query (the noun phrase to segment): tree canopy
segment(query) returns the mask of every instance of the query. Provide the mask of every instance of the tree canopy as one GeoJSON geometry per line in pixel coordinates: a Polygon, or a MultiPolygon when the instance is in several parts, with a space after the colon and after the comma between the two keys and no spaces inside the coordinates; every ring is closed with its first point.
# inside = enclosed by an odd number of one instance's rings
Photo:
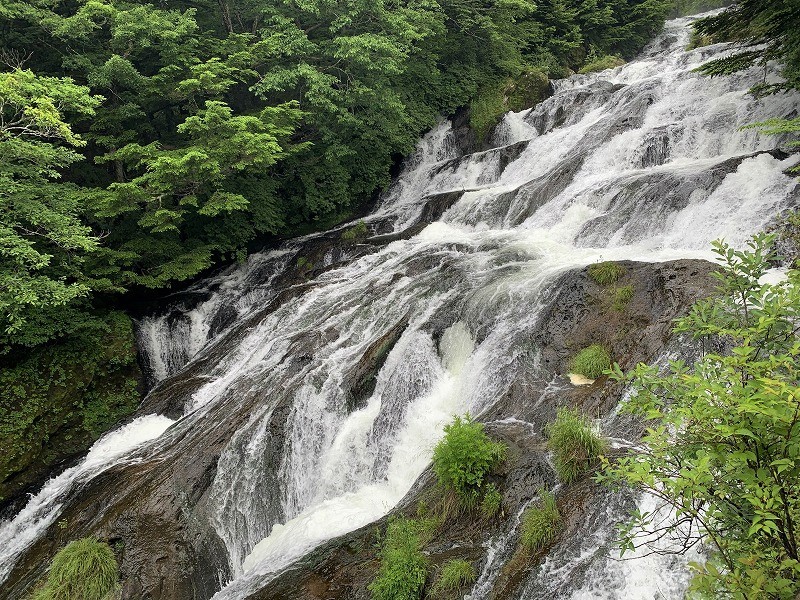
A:
{"type": "Polygon", "coordinates": [[[353,212],[388,184],[391,167],[439,117],[469,103],[487,83],[537,70],[552,77],[579,68],[587,57],[611,53],[632,56],[661,25],[667,6],[666,0],[362,0],[294,0],[277,3],[260,0],[167,0],[154,4],[138,0],[9,0],[0,7],[0,139],[3,194],[0,335],[4,347],[33,344],[65,334],[76,320],[57,316],[92,309],[94,298],[135,288],[164,288],[193,277],[217,263],[242,257],[256,240],[285,235],[353,212]]]}

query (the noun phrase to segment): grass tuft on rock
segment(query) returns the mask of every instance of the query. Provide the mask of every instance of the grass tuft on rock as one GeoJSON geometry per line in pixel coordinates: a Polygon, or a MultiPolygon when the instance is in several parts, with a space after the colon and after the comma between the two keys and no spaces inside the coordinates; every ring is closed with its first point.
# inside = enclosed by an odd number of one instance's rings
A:
{"type": "Polygon", "coordinates": [[[600,285],[609,285],[615,283],[625,272],[624,268],[615,262],[606,261],[593,264],[589,266],[588,271],[589,276],[597,283],[600,285]]]}
{"type": "Polygon", "coordinates": [[[610,368],[611,364],[611,357],[607,350],[602,346],[598,344],[593,344],[579,352],[573,359],[570,364],[570,371],[584,376],[590,379],[596,379],[602,375],[604,371],[610,368]]]}
{"type": "Polygon", "coordinates": [[[453,559],[444,564],[437,581],[432,591],[435,594],[442,591],[450,591],[457,590],[465,586],[473,584],[477,578],[475,570],[469,562],[459,559],[453,559]]]}
{"type": "Polygon", "coordinates": [[[625,309],[625,308],[633,297],[634,293],[634,289],[632,285],[627,285],[617,288],[614,292],[612,307],[614,310],[621,311],[625,309]]]}
{"type": "Polygon", "coordinates": [[[93,538],[83,538],[70,543],[56,554],[51,564],[45,584],[34,593],[30,600],[110,600],[118,588],[119,575],[117,562],[112,550],[108,545],[93,538]]]}
{"type": "Polygon", "coordinates": [[[490,484],[485,487],[484,497],[481,502],[480,509],[483,516],[488,519],[498,514],[502,508],[502,497],[498,488],[494,484],[490,484]]]}
{"type": "Polygon", "coordinates": [[[375,578],[368,586],[374,600],[417,600],[421,598],[428,572],[429,562],[422,549],[428,542],[435,526],[435,519],[410,519],[402,517],[390,519],[380,553],[380,567],[375,578]]]}
{"type": "Polygon", "coordinates": [[[522,528],[521,539],[522,543],[528,550],[535,551],[544,547],[554,539],[561,517],[556,504],[555,498],[552,493],[542,490],[539,495],[537,503],[526,510],[522,519],[522,528]]]}
{"type": "Polygon", "coordinates": [[[606,450],[606,442],[594,429],[588,418],[574,409],[562,408],[558,411],[555,421],[548,425],[546,431],[548,438],[548,448],[554,453],[554,464],[559,477],[564,482],[568,484],[574,481],[578,476],[597,465],[600,457],[606,450]]]}

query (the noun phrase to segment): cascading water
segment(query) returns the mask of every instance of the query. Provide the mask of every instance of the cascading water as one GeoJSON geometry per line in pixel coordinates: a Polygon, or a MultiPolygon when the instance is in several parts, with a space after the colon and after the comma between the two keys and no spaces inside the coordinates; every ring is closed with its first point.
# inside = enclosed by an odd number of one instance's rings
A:
{"type": "MultiPolygon", "coordinates": [[[[429,133],[374,212],[363,220],[373,231],[390,237],[372,250],[323,261],[328,268],[278,302],[277,276],[320,236],[308,236],[277,251],[249,258],[248,262],[194,288],[202,300],[139,323],[139,337],[155,380],[177,381],[185,364],[198,383],[184,403],[185,414],[170,432],[137,452],[136,459],[178,464],[203,440],[224,440],[203,507],[226,551],[232,579],[214,598],[243,598],[321,542],[376,520],[399,502],[425,468],[444,425],[454,413],[482,414],[501,397],[521,370],[545,380],[550,378],[529,342],[560,273],[601,260],[659,261],[690,257],[708,258],[710,241],[721,237],[739,245],[798,200],[796,180],[784,172],[798,161],[773,150],[779,141],[739,127],[768,118],[793,114],[800,99],[787,93],[756,101],[745,92],[764,75],[761,70],[707,80],[691,72],[701,62],[728,51],[723,44],[686,52],[691,18],[672,20],[639,60],[613,70],[558,81],[555,95],[531,110],[507,115],[495,134],[496,148],[462,157],[448,120],[429,133]],[[448,199],[430,224],[406,236],[436,199],[448,199]]],[[[528,581],[524,598],[559,597],[653,598],[659,586],[652,577],[639,578],[635,588],[621,586],[619,577],[635,577],[624,569],[669,570],[676,566],[664,561],[616,569],[596,560],[586,564],[580,584],[556,589],[528,581]]],[[[585,546],[562,560],[574,563],[609,540],[608,522],[619,519],[630,502],[609,500],[606,515],[590,514],[585,546]]],[[[48,507],[48,520],[57,519],[63,491],[46,487],[35,501],[48,507]]],[[[21,526],[34,522],[24,512],[0,530],[0,547],[15,539],[21,526]]],[[[502,561],[492,559],[471,598],[480,598],[502,561]]],[[[680,597],[685,577],[664,575],[673,584],[660,591],[667,599],[680,597]]],[[[492,552],[501,557],[514,532],[513,524],[495,540],[492,552]]],[[[557,580],[553,559],[542,566],[542,577],[557,580]]]]}

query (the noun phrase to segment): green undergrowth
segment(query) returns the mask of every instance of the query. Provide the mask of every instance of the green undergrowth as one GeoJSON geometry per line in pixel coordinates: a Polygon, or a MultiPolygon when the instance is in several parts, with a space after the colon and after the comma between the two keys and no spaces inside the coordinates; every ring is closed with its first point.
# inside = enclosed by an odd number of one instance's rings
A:
{"type": "Polygon", "coordinates": [[[436,597],[443,592],[454,591],[466,586],[475,583],[477,576],[474,567],[467,561],[459,559],[453,559],[445,563],[441,570],[435,585],[432,589],[433,596],[436,597]]]}
{"type": "Polygon", "coordinates": [[[590,379],[596,379],[602,375],[604,371],[610,368],[611,364],[611,357],[607,350],[602,346],[598,344],[593,344],[581,350],[573,359],[570,364],[570,371],[584,376],[590,379]]]}
{"type": "Polygon", "coordinates": [[[538,69],[531,69],[517,77],[487,84],[480,88],[470,104],[470,125],[474,131],[479,141],[487,138],[492,128],[497,125],[504,114],[509,111],[520,111],[533,106],[545,99],[549,92],[549,79],[546,73],[538,69]]]}
{"type": "Polygon", "coordinates": [[[612,307],[614,310],[621,311],[625,309],[632,298],[634,294],[634,289],[632,285],[627,285],[615,289],[613,294],[612,307]]]}
{"type": "Polygon", "coordinates": [[[112,550],[107,544],[92,538],[83,538],[71,542],[57,553],[52,562],[46,580],[43,585],[30,596],[30,600],[111,600],[115,598],[119,585],[119,574],[117,562],[112,550]]]}
{"type": "Polygon", "coordinates": [[[34,350],[14,363],[7,356],[0,370],[0,434],[5,450],[0,455],[0,501],[32,484],[45,475],[48,465],[84,451],[105,432],[136,409],[140,398],[137,388],[137,381],[140,375],[136,361],[132,325],[129,318],[121,312],[113,312],[92,322],[92,327],[83,330],[58,343],[34,350]]]}
{"type": "Polygon", "coordinates": [[[414,520],[404,517],[394,517],[389,522],[380,551],[380,567],[375,578],[368,586],[374,600],[419,600],[422,596],[429,568],[429,560],[423,552],[424,546],[429,542],[438,523],[437,519],[421,517],[414,520]]]}
{"type": "Polygon", "coordinates": [[[604,55],[593,59],[586,63],[578,72],[581,74],[585,74],[592,73],[614,68],[625,64],[625,60],[618,56],[610,55],[604,55]]]}
{"type": "Polygon", "coordinates": [[[521,542],[525,548],[531,551],[536,551],[543,548],[555,538],[557,531],[557,527],[561,520],[554,495],[549,491],[541,490],[537,502],[526,510],[522,518],[521,542]]]}
{"type": "Polygon", "coordinates": [[[468,414],[463,417],[455,416],[452,422],[444,427],[445,435],[434,448],[433,467],[440,485],[454,492],[462,505],[470,510],[482,502],[488,502],[483,508],[488,511],[499,507],[499,491],[487,481],[490,473],[500,465],[505,458],[507,450],[505,444],[493,441],[485,432],[483,424],[476,422],[468,414]]]}
{"type": "Polygon", "coordinates": [[[369,233],[368,227],[364,221],[359,221],[358,223],[344,231],[341,236],[341,239],[347,241],[353,241],[365,238],[369,233]]]}
{"type": "Polygon", "coordinates": [[[589,276],[599,285],[609,285],[615,283],[625,272],[624,268],[618,264],[610,261],[606,261],[593,264],[589,266],[588,271],[589,276]]]}
{"type": "Polygon", "coordinates": [[[555,420],[547,426],[548,448],[554,453],[554,463],[558,476],[563,482],[568,484],[574,481],[583,473],[599,464],[600,457],[606,450],[606,442],[594,429],[589,419],[576,410],[567,408],[560,408],[555,420]]]}

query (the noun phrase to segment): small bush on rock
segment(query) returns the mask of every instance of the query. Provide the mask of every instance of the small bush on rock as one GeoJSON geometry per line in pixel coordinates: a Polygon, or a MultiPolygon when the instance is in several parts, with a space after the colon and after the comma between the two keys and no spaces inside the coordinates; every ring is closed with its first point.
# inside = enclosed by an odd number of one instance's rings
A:
{"type": "Polygon", "coordinates": [[[588,269],[588,274],[594,281],[600,285],[609,285],[615,283],[625,272],[624,268],[616,263],[608,261],[590,265],[588,269]]]}
{"type": "Polygon", "coordinates": [[[342,240],[352,241],[366,237],[369,233],[369,229],[364,221],[360,221],[345,231],[341,235],[342,240]]]}
{"type": "Polygon", "coordinates": [[[538,502],[526,510],[523,516],[521,540],[523,545],[529,550],[535,551],[544,547],[552,541],[556,534],[556,528],[561,519],[553,494],[544,490],[540,492],[538,502]]]}
{"type": "Polygon", "coordinates": [[[507,448],[504,444],[492,441],[485,433],[483,424],[476,422],[467,414],[463,418],[456,416],[451,424],[444,426],[445,436],[434,448],[433,464],[439,483],[455,492],[462,504],[468,507],[474,507],[485,490],[487,475],[504,460],[507,448]]]}
{"type": "Polygon", "coordinates": [[[606,443],[594,430],[588,418],[581,414],[576,410],[563,408],[558,411],[556,420],[547,427],[548,447],[554,454],[554,461],[556,470],[560,478],[566,483],[571,483],[582,473],[599,463],[600,455],[606,450],[606,443]]]}
{"type": "Polygon", "coordinates": [[[117,589],[119,576],[117,562],[112,550],[107,544],[92,538],[83,538],[70,543],[56,554],[52,562],[45,584],[34,593],[30,600],[109,600],[117,589]]]}
{"type": "Polygon", "coordinates": [[[570,365],[571,372],[583,375],[590,379],[596,379],[602,375],[604,371],[610,368],[611,364],[611,357],[607,350],[598,344],[594,344],[582,350],[575,356],[570,365]]]}

